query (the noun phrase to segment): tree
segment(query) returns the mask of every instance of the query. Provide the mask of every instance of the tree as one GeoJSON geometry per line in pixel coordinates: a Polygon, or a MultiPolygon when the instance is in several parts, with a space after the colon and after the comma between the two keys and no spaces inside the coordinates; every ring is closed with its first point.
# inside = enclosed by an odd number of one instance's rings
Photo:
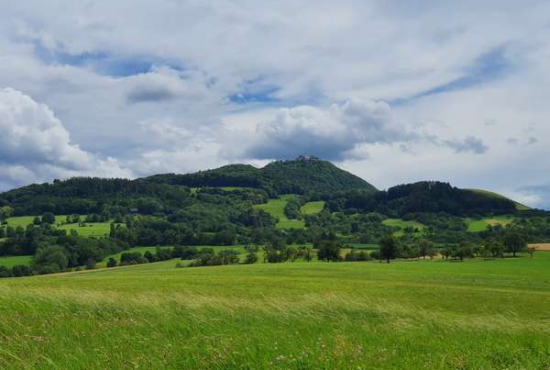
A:
{"type": "Polygon", "coordinates": [[[47,212],[43,214],[41,219],[42,221],[42,223],[50,224],[51,225],[55,224],[55,215],[51,212],[47,212]]]}
{"type": "Polygon", "coordinates": [[[283,239],[275,237],[270,241],[268,245],[265,246],[264,251],[265,249],[264,258],[268,263],[279,263],[287,261],[288,256],[287,252],[287,248],[286,241],[283,239]]]}
{"type": "Polygon", "coordinates": [[[483,250],[484,254],[487,254],[493,257],[503,257],[504,255],[505,248],[503,244],[498,241],[493,239],[489,241],[484,245],[483,250]]]}
{"type": "Polygon", "coordinates": [[[258,261],[258,257],[257,253],[258,251],[258,247],[256,246],[245,246],[245,250],[248,252],[245,258],[244,263],[247,264],[253,264],[257,262],[258,261]]]}
{"type": "Polygon", "coordinates": [[[392,236],[388,236],[381,239],[380,244],[380,254],[381,258],[386,260],[389,265],[391,259],[397,258],[399,251],[399,246],[397,240],[392,236]]]}
{"type": "Polygon", "coordinates": [[[2,221],[6,220],[13,215],[14,211],[15,210],[11,207],[7,206],[2,206],[4,207],[0,207],[0,221],[2,221]]]}
{"type": "Polygon", "coordinates": [[[0,278],[7,278],[12,276],[11,270],[8,268],[4,266],[0,266],[0,278]]]}
{"type": "Polygon", "coordinates": [[[117,262],[115,258],[110,257],[107,263],[107,267],[109,268],[116,267],[118,263],[117,262]]]}
{"type": "Polygon", "coordinates": [[[433,257],[435,250],[433,243],[424,239],[420,239],[416,244],[418,251],[419,258],[420,257],[424,258],[427,256],[433,257]]]}
{"type": "Polygon", "coordinates": [[[146,259],[150,262],[154,262],[158,261],[157,257],[152,253],[150,251],[146,251],[143,256],[146,259]]]}
{"type": "Polygon", "coordinates": [[[12,275],[15,277],[20,277],[33,275],[31,270],[28,266],[22,265],[17,265],[12,267],[12,275]]]}
{"type": "Polygon", "coordinates": [[[66,250],[60,246],[50,246],[38,250],[33,259],[32,268],[40,274],[55,273],[60,272],[66,269],[68,265],[68,259],[66,250]]]}
{"type": "Polygon", "coordinates": [[[36,226],[38,226],[42,224],[41,218],[37,216],[35,218],[34,216],[33,223],[36,226]]]}
{"type": "Polygon", "coordinates": [[[318,259],[321,261],[325,261],[329,262],[332,261],[336,262],[341,260],[340,252],[341,248],[336,240],[322,240],[317,244],[318,252],[318,259]]]}
{"type": "Polygon", "coordinates": [[[517,253],[527,250],[527,243],[522,235],[517,231],[513,230],[508,232],[505,236],[504,241],[504,245],[509,253],[513,253],[513,257],[516,257],[517,253]]]}
{"type": "Polygon", "coordinates": [[[224,249],[224,250],[219,251],[218,256],[222,265],[225,265],[238,264],[240,260],[238,251],[231,249],[224,249]]]}
{"type": "Polygon", "coordinates": [[[88,261],[86,263],[86,269],[88,270],[92,270],[97,268],[96,265],[96,261],[93,259],[88,259],[88,261]]]}
{"type": "Polygon", "coordinates": [[[311,247],[307,246],[300,246],[298,249],[298,253],[299,253],[301,258],[308,262],[311,262],[313,258],[313,250],[311,247]]]}

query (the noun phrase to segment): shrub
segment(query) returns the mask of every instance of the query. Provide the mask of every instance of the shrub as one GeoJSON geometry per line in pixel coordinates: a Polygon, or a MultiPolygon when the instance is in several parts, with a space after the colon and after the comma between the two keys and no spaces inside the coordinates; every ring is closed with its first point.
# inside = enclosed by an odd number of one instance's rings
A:
{"type": "Polygon", "coordinates": [[[28,276],[32,275],[32,271],[28,266],[22,265],[17,265],[12,267],[12,275],[15,277],[19,277],[28,276]]]}
{"type": "Polygon", "coordinates": [[[116,259],[111,257],[111,259],[110,257],[107,263],[107,267],[109,268],[116,267],[118,263],[117,263],[116,259]]]}

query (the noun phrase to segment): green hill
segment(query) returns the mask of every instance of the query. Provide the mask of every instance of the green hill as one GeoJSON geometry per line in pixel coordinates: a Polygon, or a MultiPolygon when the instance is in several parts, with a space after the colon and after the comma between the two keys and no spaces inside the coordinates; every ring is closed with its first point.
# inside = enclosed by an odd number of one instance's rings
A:
{"type": "Polygon", "coordinates": [[[526,211],[531,209],[531,208],[525,205],[512,200],[500,194],[493,192],[485,190],[479,189],[465,189],[476,193],[500,199],[504,199],[512,201],[515,204],[516,210],[521,211],[526,211]]]}
{"type": "Polygon", "coordinates": [[[168,174],[151,176],[144,180],[151,182],[175,185],[182,185],[190,187],[242,187],[262,189],[274,198],[281,194],[304,194],[313,192],[326,193],[339,191],[362,190],[372,193],[378,191],[375,187],[364,180],[350,173],[339,168],[331,163],[312,156],[301,156],[294,160],[272,162],[264,167],[259,169],[249,165],[239,164],[224,166],[217,169],[208,170],[190,174],[168,174]]]}

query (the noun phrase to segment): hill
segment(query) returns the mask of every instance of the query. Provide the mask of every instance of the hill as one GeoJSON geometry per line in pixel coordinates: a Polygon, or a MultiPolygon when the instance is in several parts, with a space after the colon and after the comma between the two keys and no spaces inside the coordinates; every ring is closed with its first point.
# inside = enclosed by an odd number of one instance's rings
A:
{"type": "Polygon", "coordinates": [[[376,188],[364,180],[350,173],[339,168],[331,163],[312,156],[301,156],[293,160],[273,162],[259,169],[249,165],[236,164],[190,174],[169,174],[152,176],[145,179],[145,181],[175,185],[182,185],[190,187],[241,187],[256,188],[264,190],[272,197],[283,194],[328,193],[338,191],[363,190],[372,193],[377,192],[376,188]]]}
{"type": "Polygon", "coordinates": [[[467,190],[481,194],[501,199],[506,199],[512,201],[515,205],[516,209],[519,211],[527,211],[531,209],[531,208],[525,205],[518,202],[512,200],[500,194],[493,192],[485,190],[479,189],[465,189],[467,190]]]}
{"type": "Polygon", "coordinates": [[[463,216],[493,214],[507,214],[516,212],[516,203],[503,197],[496,197],[492,195],[457,188],[447,183],[435,181],[424,181],[411,184],[397,185],[385,191],[374,193],[350,192],[343,194],[333,194],[328,206],[334,211],[341,210],[367,212],[377,212],[391,216],[402,217],[406,215],[417,213],[444,213],[457,216],[463,216]]]}

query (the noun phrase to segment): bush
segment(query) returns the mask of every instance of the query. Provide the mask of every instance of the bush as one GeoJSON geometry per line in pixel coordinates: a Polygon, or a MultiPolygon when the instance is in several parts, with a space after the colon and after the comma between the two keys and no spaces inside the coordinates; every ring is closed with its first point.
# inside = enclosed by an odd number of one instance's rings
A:
{"type": "Polygon", "coordinates": [[[239,254],[236,250],[229,249],[227,250],[221,250],[218,254],[218,259],[219,257],[221,265],[227,265],[236,264],[240,263],[239,254]]]}
{"type": "Polygon", "coordinates": [[[116,259],[111,257],[111,259],[110,257],[107,263],[107,267],[109,268],[116,267],[118,263],[117,263],[116,259]]]}
{"type": "Polygon", "coordinates": [[[4,266],[0,266],[0,278],[8,278],[12,276],[11,270],[4,266]]]}
{"type": "Polygon", "coordinates": [[[49,247],[38,250],[34,257],[32,268],[36,271],[41,274],[53,273],[57,273],[66,269],[68,265],[68,259],[66,250],[62,247],[58,246],[49,246],[49,247]]]}
{"type": "Polygon", "coordinates": [[[131,265],[147,263],[150,262],[145,258],[144,258],[142,254],[138,252],[125,252],[127,253],[122,253],[120,262],[120,266],[131,265]]]}
{"type": "Polygon", "coordinates": [[[197,248],[180,246],[176,246],[172,251],[172,257],[175,258],[179,258],[183,260],[190,260],[195,259],[195,257],[199,254],[199,250],[197,248]]]}
{"type": "Polygon", "coordinates": [[[318,248],[318,259],[321,261],[328,261],[326,262],[332,261],[336,262],[341,260],[340,251],[341,247],[336,240],[324,240],[319,243],[318,248]]]}
{"type": "Polygon", "coordinates": [[[247,264],[253,264],[257,262],[259,258],[258,257],[257,253],[253,252],[254,251],[249,251],[245,258],[244,263],[247,264]]]}
{"type": "Polygon", "coordinates": [[[357,252],[357,251],[352,249],[350,253],[348,253],[345,257],[345,261],[351,262],[368,261],[372,259],[367,252],[363,251],[361,251],[357,252]]]}
{"type": "Polygon", "coordinates": [[[15,277],[19,277],[28,276],[32,275],[32,271],[28,266],[22,265],[17,265],[12,267],[12,275],[15,277]]]}
{"type": "Polygon", "coordinates": [[[89,259],[86,264],[86,270],[92,270],[97,268],[96,265],[96,261],[93,259],[89,259]]]}

